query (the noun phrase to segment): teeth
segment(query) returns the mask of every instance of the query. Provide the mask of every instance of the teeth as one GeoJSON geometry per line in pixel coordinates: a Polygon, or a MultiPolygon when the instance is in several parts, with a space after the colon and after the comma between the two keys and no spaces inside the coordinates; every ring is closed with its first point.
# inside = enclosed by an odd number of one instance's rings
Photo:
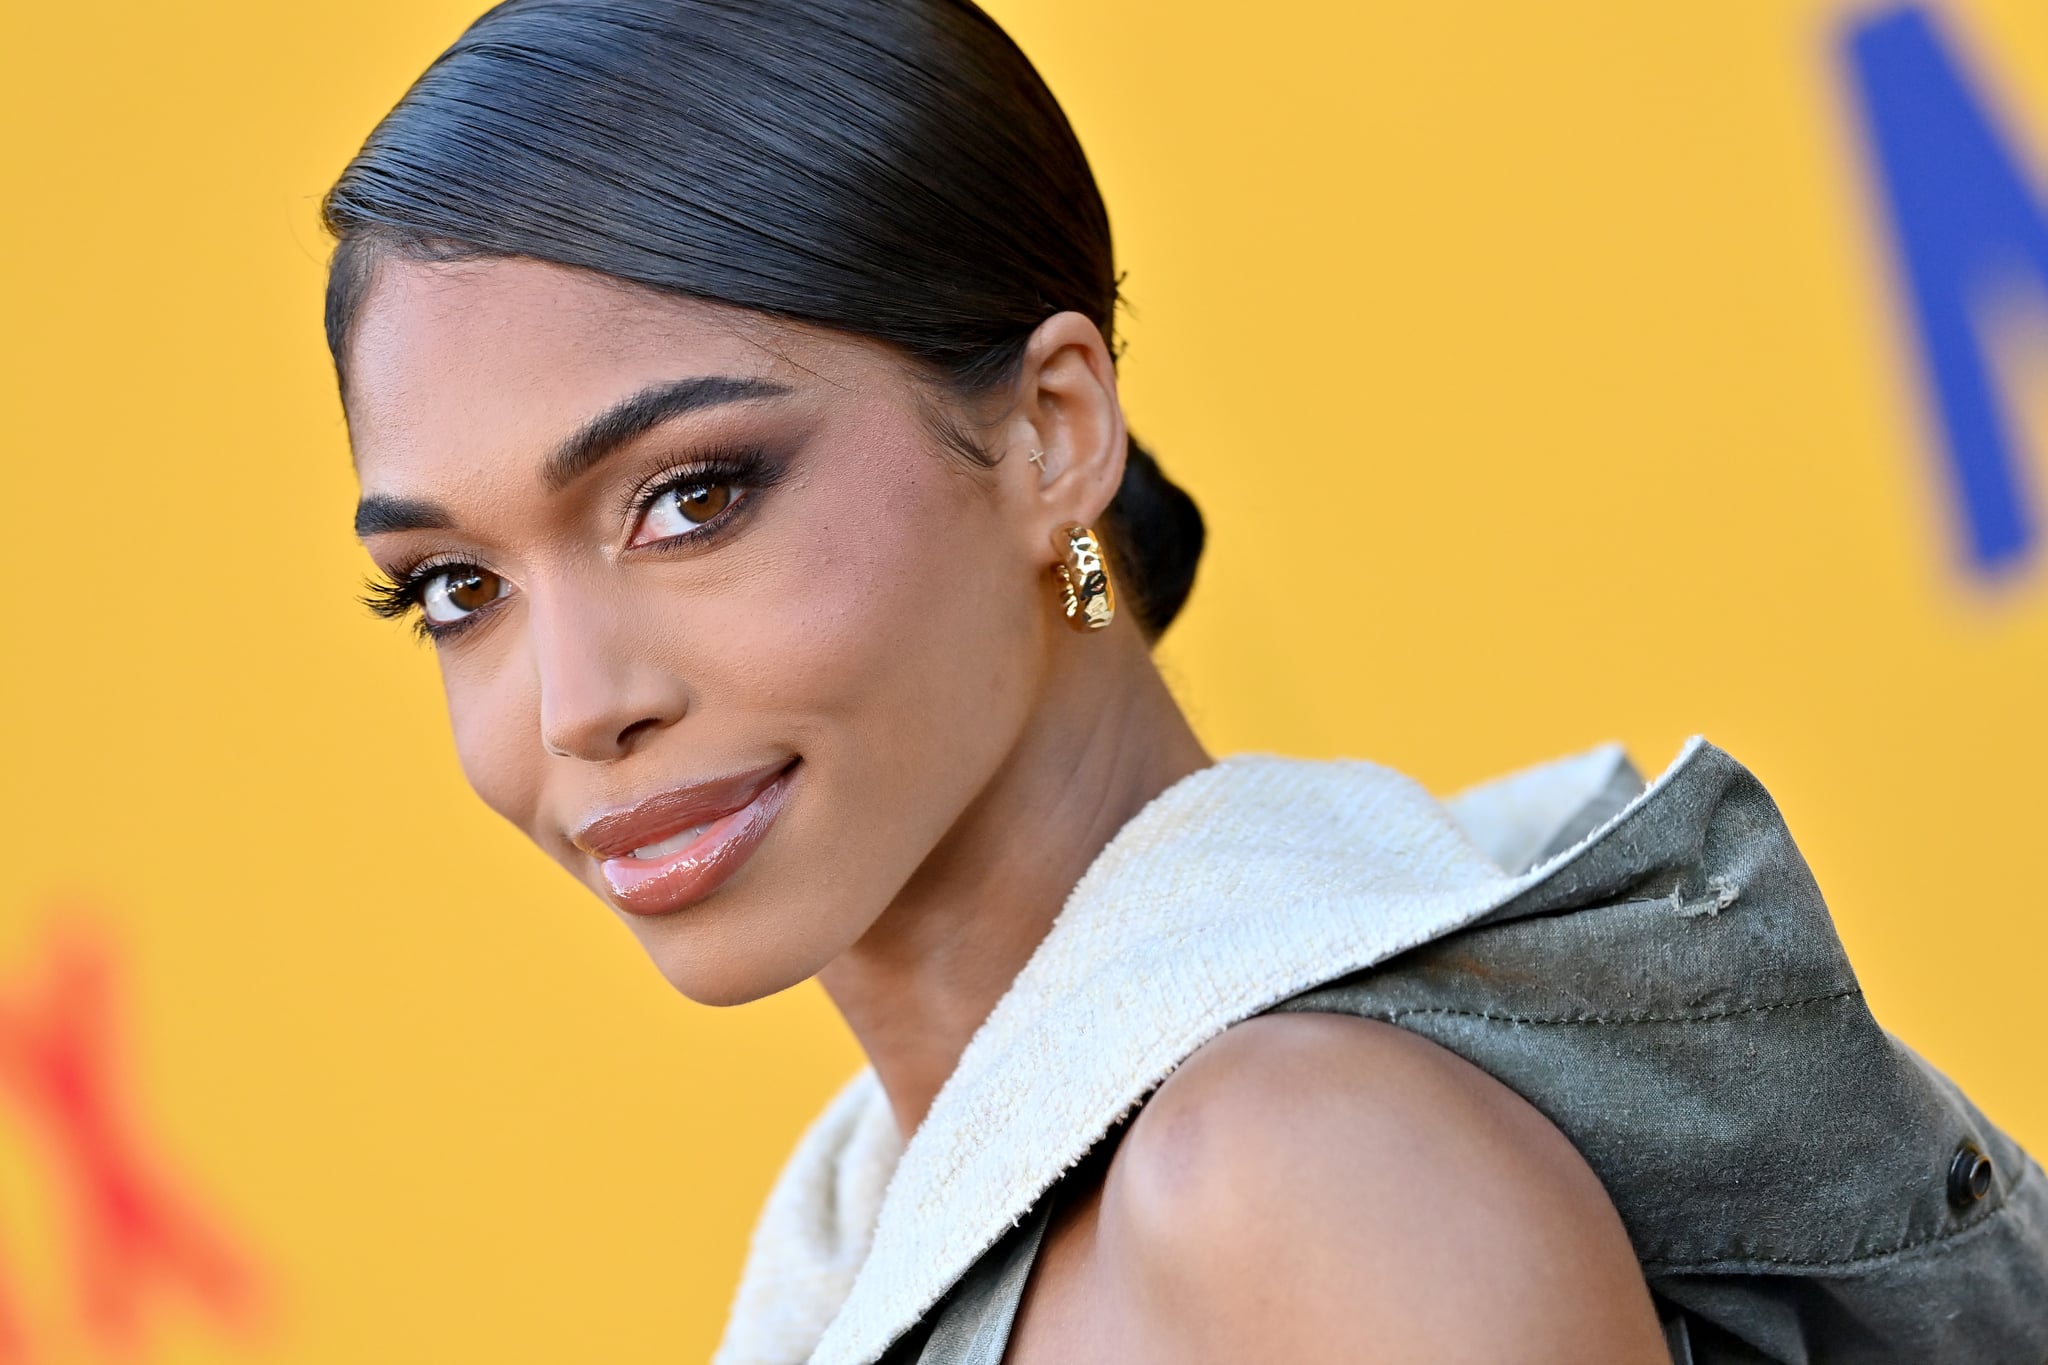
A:
{"type": "Polygon", "coordinates": [[[682,850],[687,847],[712,826],[708,823],[678,833],[663,841],[634,849],[630,856],[639,859],[652,859],[664,857],[682,850]]]}

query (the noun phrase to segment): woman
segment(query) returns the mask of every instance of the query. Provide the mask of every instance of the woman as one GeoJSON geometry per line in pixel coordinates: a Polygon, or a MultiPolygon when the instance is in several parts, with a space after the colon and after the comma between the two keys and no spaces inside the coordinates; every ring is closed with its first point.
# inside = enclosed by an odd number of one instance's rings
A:
{"type": "Polygon", "coordinates": [[[669,981],[695,1001],[738,1004],[818,976],[873,1063],[809,1133],[765,1211],[721,1361],[1490,1360],[2039,1359],[2031,1296],[2046,1286],[2039,1169],[1868,1020],[1805,872],[1762,790],[1725,755],[1696,744],[1648,791],[1608,752],[1488,786],[1449,811],[1372,765],[1209,758],[1177,710],[1148,653],[1191,590],[1202,520],[1124,427],[1111,337],[1117,278],[1103,203],[1066,119],[1023,55],[969,0],[516,0],[484,15],[383,121],[327,199],[335,253],[326,318],[363,489],[356,528],[386,577],[373,602],[435,642],[463,767],[477,791],[623,916],[669,981]]]}

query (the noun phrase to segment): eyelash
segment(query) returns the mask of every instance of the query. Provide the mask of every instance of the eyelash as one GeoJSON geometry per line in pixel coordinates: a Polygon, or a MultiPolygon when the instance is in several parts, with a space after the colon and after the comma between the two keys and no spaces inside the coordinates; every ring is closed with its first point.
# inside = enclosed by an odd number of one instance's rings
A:
{"type": "MultiPolygon", "coordinates": [[[[757,449],[737,448],[712,452],[683,466],[663,471],[640,485],[620,503],[616,514],[636,528],[655,503],[671,492],[702,486],[732,485],[737,494],[729,505],[695,531],[633,548],[657,552],[701,549],[710,542],[722,538],[759,492],[779,482],[784,471],[757,449]]],[[[426,620],[421,602],[426,587],[440,572],[459,567],[483,567],[459,555],[433,556],[366,582],[360,600],[375,616],[395,620],[414,615],[413,629],[422,639],[448,641],[485,617],[489,607],[477,609],[458,621],[437,625],[426,620]]]]}
{"type": "MultiPolygon", "coordinates": [[[[784,471],[756,448],[717,449],[689,463],[660,472],[627,496],[617,508],[617,516],[636,525],[660,498],[668,493],[699,486],[731,485],[744,496],[735,499],[731,507],[701,525],[723,529],[731,521],[732,510],[754,494],[774,486],[784,471]]],[[[644,548],[687,541],[694,547],[719,532],[702,530],[664,542],[654,542],[644,548]]]]}

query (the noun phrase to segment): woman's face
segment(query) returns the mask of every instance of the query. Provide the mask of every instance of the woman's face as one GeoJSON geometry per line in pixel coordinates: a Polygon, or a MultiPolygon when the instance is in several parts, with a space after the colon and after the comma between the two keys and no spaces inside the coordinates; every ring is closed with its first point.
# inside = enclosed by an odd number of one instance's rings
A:
{"type": "MultiPolygon", "coordinates": [[[[1044,678],[1051,627],[1045,529],[1029,515],[1017,458],[980,471],[944,449],[927,417],[934,395],[898,355],[873,343],[723,307],[633,290],[585,273],[520,259],[427,265],[387,258],[359,314],[350,354],[348,410],[364,500],[358,522],[367,547],[433,632],[460,761],[477,793],[617,911],[678,990],[707,1004],[752,1000],[809,977],[865,934],[997,772],[1027,726],[1044,678]]],[[[987,435],[1004,450],[1020,429],[1005,417],[987,435]]]]}

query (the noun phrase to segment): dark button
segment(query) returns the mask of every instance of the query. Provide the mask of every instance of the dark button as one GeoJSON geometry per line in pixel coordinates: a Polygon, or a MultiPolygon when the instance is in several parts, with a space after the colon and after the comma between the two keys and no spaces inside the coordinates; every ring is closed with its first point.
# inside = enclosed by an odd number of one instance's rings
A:
{"type": "Polygon", "coordinates": [[[1947,1191],[1949,1202],[1958,1209],[1964,1209],[1984,1199],[1991,1190],[1993,1170],[1991,1159],[1973,1144],[1966,1141],[1958,1147],[1949,1169],[1947,1191]]]}

